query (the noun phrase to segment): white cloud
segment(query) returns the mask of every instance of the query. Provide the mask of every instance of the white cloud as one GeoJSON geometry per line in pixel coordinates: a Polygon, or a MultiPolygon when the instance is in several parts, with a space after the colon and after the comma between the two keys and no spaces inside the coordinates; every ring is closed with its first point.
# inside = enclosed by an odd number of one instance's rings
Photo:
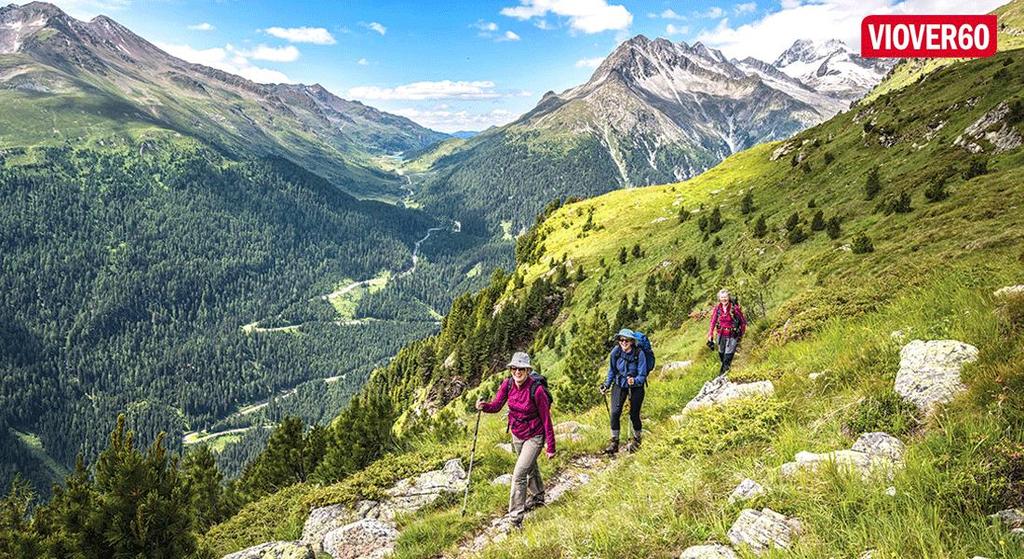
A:
{"type": "Polygon", "coordinates": [[[348,93],[350,97],[365,100],[416,100],[439,99],[492,99],[502,97],[507,95],[494,90],[495,84],[491,81],[459,81],[444,80],[440,81],[423,81],[406,84],[391,88],[383,88],[375,86],[360,86],[351,88],[348,93]]]}
{"type": "Polygon", "coordinates": [[[859,51],[861,19],[870,14],[905,14],[986,13],[1002,4],[1006,0],[979,0],[972,2],[949,0],[820,0],[804,3],[799,0],[782,0],[782,8],[748,24],[732,27],[725,18],[714,28],[700,32],[695,39],[722,51],[729,57],[743,58],[750,56],[770,62],[798,38],[821,41],[837,38],[859,51]]]}
{"type": "Polygon", "coordinates": [[[683,20],[687,19],[686,16],[677,13],[671,9],[665,9],[660,15],[661,18],[666,19],[683,20]]]}
{"type": "Polygon", "coordinates": [[[204,22],[188,26],[189,31],[190,30],[208,32],[213,31],[217,28],[211,24],[207,22],[204,22]]]}
{"type": "Polygon", "coordinates": [[[357,62],[358,65],[364,66],[369,65],[369,61],[365,58],[360,58],[357,62]]]}
{"type": "Polygon", "coordinates": [[[361,23],[359,24],[383,36],[387,33],[387,28],[379,22],[374,21],[367,23],[361,23]]]}
{"type": "Polygon", "coordinates": [[[665,31],[667,35],[684,35],[690,32],[690,28],[687,26],[679,26],[672,24],[667,24],[665,31]]]}
{"type": "Polygon", "coordinates": [[[499,126],[515,120],[518,115],[511,111],[504,109],[496,109],[482,113],[474,113],[464,110],[452,110],[446,106],[439,106],[432,109],[400,108],[388,112],[409,118],[424,126],[432,129],[450,133],[458,131],[471,130],[479,131],[492,126],[499,126]]]}
{"type": "Polygon", "coordinates": [[[574,67],[581,68],[596,68],[604,61],[605,57],[597,57],[593,58],[580,59],[576,62],[574,67]]]}
{"type": "Polygon", "coordinates": [[[749,2],[738,4],[734,6],[734,13],[738,15],[740,14],[751,13],[755,12],[757,9],[757,4],[754,2],[749,2]]]}
{"type": "Polygon", "coordinates": [[[554,26],[549,23],[546,19],[538,19],[534,24],[535,27],[542,30],[551,30],[555,28],[554,26]]]}
{"type": "Polygon", "coordinates": [[[295,47],[291,45],[280,47],[271,47],[261,44],[251,50],[247,51],[239,51],[238,54],[244,57],[259,60],[278,62],[292,62],[298,59],[300,55],[300,51],[295,47]]]}
{"type": "Polygon", "coordinates": [[[501,41],[518,41],[522,38],[517,34],[512,31],[507,30],[501,37],[496,40],[501,41]]]}
{"type": "Polygon", "coordinates": [[[712,6],[705,11],[695,14],[698,18],[716,19],[721,17],[725,15],[725,11],[721,8],[717,6],[712,6]]]}
{"type": "Polygon", "coordinates": [[[520,6],[502,8],[500,14],[524,21],[535,18],[542,18],[549,14],[568,18],[571,29],[590,34],[610,30],[620,30],[628,28],[632,24],[633,15],[622,5],[609,5],[606,0],[520,0],[520,6]]]}
{"type": "Polygon", "coordinates": [[[258,83],[292,83],[287,75],[276,70],[261,68],[250,63],[247,57],[243,55],[231,45],[206,49],[196,49],[188,45],[176,44],[156,43],[157,47],[174,56],[193,63],[204,65],[237,75],[258,83]]]}
{"type": "Polygon", "coordinates": [[[271,27],[264,30],[269,35],[295,43],[308,43],[322,45],[332,45],[336,42],[334,37],[327,29],[320,27],[299,27],[293,28],[271,27]]]}
{"type": "Polygon", "coordinates": [[[481,32],[490,33],[496,32],[498,29],[498,25],[494,22],[487,22],[482,20],[478,20],[478,21],[470,26],[473,27],[481,31],[481,32]]]}

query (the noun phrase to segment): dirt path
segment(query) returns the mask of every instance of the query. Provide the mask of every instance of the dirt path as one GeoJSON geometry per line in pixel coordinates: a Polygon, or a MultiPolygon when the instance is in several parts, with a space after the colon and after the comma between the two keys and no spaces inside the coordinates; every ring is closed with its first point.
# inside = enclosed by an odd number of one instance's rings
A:
{"type": "MultiPolygon", "coordinates": [[[[584,455],[572,459],[567,467],[560,471],[550,482],[546,483],[545,493],[546,505],[551,505],[573,490],[587,484],[597,475],[604,472],[614,463],[613,459],[603,455],[584,455]]],[[[446,559],[466,559],[476,555],[489,545],[504,540],[514,528],[505,515],[491,520],[490,524],[465,538],[454,552],[449,552],[442,556],[446,559]]]]}

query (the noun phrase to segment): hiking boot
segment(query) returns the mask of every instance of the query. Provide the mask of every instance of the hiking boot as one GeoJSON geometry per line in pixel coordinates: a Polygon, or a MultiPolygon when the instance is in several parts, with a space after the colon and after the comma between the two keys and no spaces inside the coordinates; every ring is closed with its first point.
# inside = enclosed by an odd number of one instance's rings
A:
{"type": "Polygon", "coordinates": [[[541,507],[545,506],[546,502],[542,499],[538,499],[527,503],[525,507],[525,512],[529,512],[541,507]]]}
{"type": "Polygon", "coordinates": [[[633,453],[640,449],[641,441],[640,437],[633,437],[627,445],[625,450],[630,453],[633,453]]]}
{"type": "Polygon", "coordinates": [[[604,454],[614,454],[618,452],[619,448],[619,440],[614,438],[609,440],[610,441],[607,447],[603,451],[604,454]]]}

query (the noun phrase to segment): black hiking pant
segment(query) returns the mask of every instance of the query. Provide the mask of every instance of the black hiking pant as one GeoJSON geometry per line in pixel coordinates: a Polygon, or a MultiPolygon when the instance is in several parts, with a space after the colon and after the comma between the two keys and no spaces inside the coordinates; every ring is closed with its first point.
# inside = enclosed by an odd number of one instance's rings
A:
{"type": "Polygon", "coordinates": [[[641,409],[645,394],[645,387],[641,385],[636,385],[624,388],[613,384],[611,393],[610,426],[614,438],[617,438],[620,431],[620,419],[626,399],[628,398],[630,405],[629,415],[634,434],[641,433],[642,429],[641,414],[641,409]]]}
{"type": "Polygon", "coordinates": [[[736,351],[739,338],[724,335],[720,335],[718,339],[718,347],[721,364],[720,369],[719,376],[726,374],[730,368],[732,362],[736,351]]]}

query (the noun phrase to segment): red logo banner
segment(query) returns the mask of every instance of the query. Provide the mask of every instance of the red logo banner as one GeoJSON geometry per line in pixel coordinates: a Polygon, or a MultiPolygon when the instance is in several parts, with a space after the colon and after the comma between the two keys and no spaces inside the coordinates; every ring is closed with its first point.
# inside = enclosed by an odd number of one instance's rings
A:
{"type": "Polygon", "coordinates": [[[997,19],[995,15],[872,15],[863,19],[861,27],[861,57],[868,58],[978,58],[994,55],[997,49],[997,19]]]}

